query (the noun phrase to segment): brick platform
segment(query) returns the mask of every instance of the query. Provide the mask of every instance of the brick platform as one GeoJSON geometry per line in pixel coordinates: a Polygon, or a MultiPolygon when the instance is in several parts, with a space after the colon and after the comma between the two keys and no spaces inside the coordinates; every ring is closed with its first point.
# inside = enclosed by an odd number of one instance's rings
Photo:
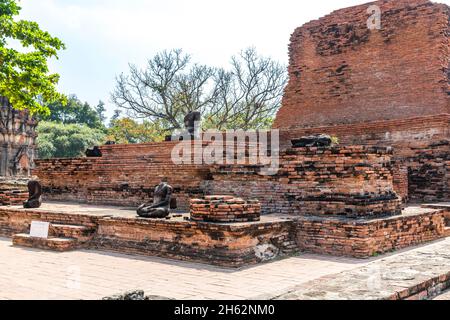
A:
{"type": "Polygon", "coordinates": [[[382,219],[368,220],[353,220],[341,218],[301,217],[298,223],[297,236],[297,242],[300,248],[304,251],[323,254],[323,253],[340,256],[350,256],[360,258],[366,258],[431,241],[448,236],[446,232],[445,214],[444,210],[423,209],[416,207],[410,207],[405,210],[401,216],[382,219]]]}
{"type": "Polygon", "coordinates": [[[52,231],[50,240],[30,239],[27,235],[32,221],[46,221],[53,225],[52,230],[60,225],[82,226],[89,230],[89,239],[84,239],[83,248],[162,257],[188,261],[199,262],[227,267],[239,267],[272,260],[298,251],[294,238],[295,224],[293,220],[272,216],[263,217],[260,222],[236,223],[232,224],[195,222],[185,220],[186,215],[168,220],[164,219],[152,220],[137,218],[135,211],[122,208],[90,206],[83,206],[63,203],[59,204],[45,204],[39,209],[24,209],[17,207],[0,207],[0,236],[14,237],[14,244],[61,251],[78,248],[71,239],[79,238],[79,234],[59,234],[52,231]],[[54,239],[57,234],[65,238],[54,239]]]}
{"type": "Polygon", "coordinates": [[[197,262],[227,267],[241,267],[275,259],[301,251],[339,256],[365,258],[446,237],[445,210],[413,207],[405,210],[401,216],[370,220],[364,219],[288,216],[284,217],[275,215],[262,216],[260,222],[235,223],[209,223],[184,220],[188,215],[176,216],[168,220],[164,219],[151,220],[136,218],[135,211],[122,208],[81,205],[66,203],[44,204],[41,209],[24,209],[17,207],[0,207],[0,236],[14,237],[14,244],[62,251],[83,248],[160,257],[197,262]],[[32,221],[46,221],[52,224],[50,240],[40,240],[30,239],[27,235],[32,221]],[[84,230],[78,230],[75,226],[84,230]]]}
{"type": "Polygon", "coordinates": [[[393,148],[394,187],[396,192],[401,196],[404,201],[425,202],[438,202],[450,200],[450,191],[448,187],[449,172],[448,159],[450,152],[450,118],[448,114],[414,118],[406,120],[393,120],[351,125],[351,126],[342,125],[286,130],[281,131],[282,150],[290,147],[292,139],[307,135],[325,133],[338,137],[341,145],[389,146],[393,148]]]}

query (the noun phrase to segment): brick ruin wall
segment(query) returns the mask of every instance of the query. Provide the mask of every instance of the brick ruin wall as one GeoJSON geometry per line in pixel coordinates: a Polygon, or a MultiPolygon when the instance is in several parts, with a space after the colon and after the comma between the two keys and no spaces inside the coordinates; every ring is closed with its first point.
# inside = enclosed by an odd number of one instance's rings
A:
{"type": "Polygon", "coordinates": [[[397,120],[373,122],[368,124],[357,124],[350,126],[345,125],[289,130],[282,130],[280,138],[282,142],[282,149],[289,148],[291,139],[311,134],[326,133],[338,137],[341,145],[392,146],[394,153],[393,157],[394,163],[394,183],[396,192],[404,199],[413,202],[429,202],[450,201],[450,195],[449,185],[450,179],[450,115],[440,115],[439,116],[421,117],[405,120],[397,120]]]}
{"type": "Polygon", "coordinates": [[[449,7],[443,4],[438,4],[425,0],[385,0],[338,10],[318,20],[312,21],[295,30],[292,36],[289,49],[290,57],[289,74],[290,80],[286,89],[282,105],[275,122],[275,127],[286,129],[348,124],[355,124],[387,120],[406,119],[423,116],[430,116],[449,113],[449,67],[450,57],[448,37],[449,31],[449,7]],[[370,5],[378,5],[381,10],[381,30],[371,30],[366,26],[370,15],[367,11],[370,5]]]}
{"type": "Polygon", "coordinates": [[[449,75],[450,55],[448,38],[449,32],[449,6],[424,0],[385,0],[339,10],[296,29],[291,38],[289,75],[290,79],[284,95],[282,106],[277,115],[274,126],[282,130],[282,142],[285,148],[290,144],[290,139],[313,133],[328,133],[337,136],[343,144],[381,145],[394,147],[396,166],[394,179],[397,191],[405,201],[410,200],[415,202],[450,201],[448,164],[450,135],[449,130],[450,116],[449,75]],[[372,4],[381,8],[381,30],[369,30],[366,23],[371,14],[367,10],[372,4]]]}
{"type": "Polygon", "coordinates": [[[358,258],[367,258],[435,240],[446,236],[445,230],[446,226],[443,211],[429,211],[418,214],[405,214],[399,217],[393,217],[385,219],[352,221],[348,219],[343,219],[312,217],[303,217],[298,221],[297,234],[297,244],[302,251],[321,254],[328,254],[338,256],[350,256],[358,258]]]}
{"type": "Polygon", "coordinates": [[[163,177],[167,177],[174,190],[180,210],[188,211],[190,199],[208,195],[232,195],[246,199],[255,199],[261,202],[263,213],[334,215],[353,217],[373,217],[400,214],[400,204],[398,198],[393,189],[391,153],[385,148],[358,147],[352,146],[319,149],[315,148],[290,149],[281,154],[279,172],[273,176],[259,175],[261,166],[243,165],[175,165],[170,158],[174,145],[174,141],[157,144],[102,146],[103,157],[95,158],[38,160],[35,172],[42,182],[46,200],[71,200],[97,204],[109,204],[133,207],[151,199],[153,190],[163,177]]]}
{"type": "Polygon", "coordinates": [[[393,188],[393,170],[390,151],[384,148],[349,146],[345,147],[319,148],[306,148],[290,149],[281,153],[280,162],[280,170],[276,176],[265,176],[259,175],[259,166],[217,165],[212,171],[212,179],[208,183],[207,191],[212,194],[229,194],[246,198],[254,198],[260,201],[264,213],[278,213],[294,215],[339,216],[353,218],[363,217],[370,218],[381,216],[397,215],[401,213],[400,200],[393,188]]]}
{"type": "MultiPolygon", "coordinates": [[[[168,159],[174,144],[167,142],[158,144],[103,146],[103,158],[39,160],[36,172],[43,182],[46,193],[46,199],[75,200],[98,203],[114,203],[130,206],[134,200],[137,204],[150,198],[153,188],[164,176],[176,187],[175,196],[179,199],[197,198],[206,194],[227,194],[249,199],[259,199],[264,214],[273,213],[284,214],[284,222],[243,225],[239,224],[215,224],[190,221],[143,221],[139,219],[101,219],[97,222],[97,231],[93,240],[89,243],[90,248],[136,254],[143,254],[210,263],[225,266],[241,266],[264,261],[265,249],[284,254],[300,249],[304,251],[362,258],[441,238],[445,235],[445,220],[442,212],[437,210],[427,213],[420,212],[415,215],[400,215],[401,204],[394,191],[392,150],[382,147],[360,146],[343,146],[327,148],[306,148],[288,149],[280,153],[281,169],[276,176],[259,176],[261,165],[234,165],[176,166],[168,159]],[[153,173],[152,180],[143,180],[149,173],[153,173]]],[[[6,207],[0,219],[4,235],[23,231],[28,225],[24,222],[39,219],[35,212],[17,212],[6,207]]],[[[69,224],[85,224],[77,222],[77,216],[59,215],[73,219],[69,224]]],[[[45,217],[45,213],[40,213],[44,219],[56,219],[57,215],[45,217]]]]}
{"type": "Polygon", "coordinates": [[[202,183],[209,178],[209,170],[207,166],[197,165],[177,165],[172,162],[171,155],[175,142],[145,144],[101,146],[103,157],[97,158],[85,158],[40,160],[36,161],[37,169],[32,173],[38,176],[43,186],[44,193],[47,200],[58,200],[79,201],[94,204],[106,204],[130,207],[134,207],[152,199],[155,186],[160,183],[163,178],[167,178],[174,188],[180,210],[185,210],[189,208],[190,198],[203,194],[202,183]]]}

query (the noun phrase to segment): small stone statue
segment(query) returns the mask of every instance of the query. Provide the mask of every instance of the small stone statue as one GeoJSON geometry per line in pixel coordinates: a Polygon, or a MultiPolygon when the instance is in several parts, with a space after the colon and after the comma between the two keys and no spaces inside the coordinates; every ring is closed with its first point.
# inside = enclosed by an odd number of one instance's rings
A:
{"type": "Polygon", "coordinates": [[[25,203],[24,201],[23,207],[29,209],[35,208],[39,208],[42,204],[42,188],[41,184],[37,181],[32,180],[28,184],[29,198],[25,203]]]}
{"type": "Polygon", "coordinates": [[[163,179],[163,180],[156,188],[154,192],[153,203],[146,203],[142,205],[138,208],[137,213],[140,217],[145,218],[165,218],[170,215],[170,210],[173,188],[168,184],[167,179],[163,179]]]}
{"type": "Polygon", "coordinates": [[[193,111],[189,113],[188,113],[184,119],[184,124],[186,129],[191,136],[191,137],[195,137],[196,133],[196,123],[200,122],[201,120],[201,113],[197,111],[193,111]]]}
{"type": "Polygon", "coordinates": [[[97,146],[96,146],[91,149],[87,149],[85,155],[86,153],[86,157],[102,157],[102,153],[99,147],[97,146]]]}
{"type": "Polygon", "coordinates": [[[317,135],[307,136],[297,139],[292,140],[292,144],[294,148],[311,147],[327,147],[332,145],[332,140],[331,136],[322,134],[321,135],[317,135]]]}

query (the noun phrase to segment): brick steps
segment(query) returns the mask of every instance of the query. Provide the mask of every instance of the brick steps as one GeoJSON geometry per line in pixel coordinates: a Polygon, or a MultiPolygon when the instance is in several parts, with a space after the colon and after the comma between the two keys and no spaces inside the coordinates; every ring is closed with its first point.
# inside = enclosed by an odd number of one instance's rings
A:
{"type": "Polygon", "coordinates": [[[95,231],[91,228],[85,226],[51,223],[49,230],[49,237],[46,239],[32,237],[28,234],[17,234],[13,236],[13,245],[26,247],[43,249],[61,252],[74,250],[83,248],[92,238],[95,231]]]}
{"type": "Polygon", "coordinates": [[[445,237],[450,237],[450,226],[448,226],[444,229],[444,233],[445,237]]]}
{"type": "Polygon", "coordinates": [[[86,242],[91,238],[93,231],[92,229],[84,226],[73,225],[55,224],[51,224],[49,234],[54,237],[63,238],[73,238],[79,240],[77,241],[86,242]]]}
{"type": "Polygon", "coordinates": [[[16,246],[49,250],[60,252],[69,251],[77,249],[79,244],[77,240],[72,238],[59,238],[51,237],[47,239],[34,238],[27,234],[16,234],[13,238],[13,245],[16,246]]]}
{"type": "Polygon", "coordinates": [[[282,252],[285,254],[291,254],[297,252],[298,252],[298,246],[296,242],[294,241],[289,241],[285,243],[284,243],[282,248],[282,252]]]}
{"type": "Polygon", "coordinates": [[[450,212],[446,211],[444,215],[446,228],[445,229],[444,231],[445,237],[450,237],[450,212]]]}

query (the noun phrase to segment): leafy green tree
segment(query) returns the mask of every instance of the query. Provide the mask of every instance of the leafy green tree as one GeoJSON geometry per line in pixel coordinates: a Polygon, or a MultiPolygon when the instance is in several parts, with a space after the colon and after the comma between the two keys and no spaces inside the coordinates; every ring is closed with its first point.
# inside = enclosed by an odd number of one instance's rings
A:
{"type": "Polygon", "coordinates": [[[115,108],[114,113],[110,120],[109,126],[110,128],[114,126],[115,122],[115,121],[119,119],[122,113],[122,111],[118,109],[116,109],[115,108]]]}
{"type": "Polygon", "coordinates": [[[41,121],[37,129],[38,134],[39,158],[43,159],[56,158],[69,158],[82,156],[87,148],[101,144],[105,141],[105,135],[103,131],[99,129],[91,128],[85,125],[77,124],[65,124],[53,122],[49,122],[41,121]]]}
{"type": "Polygon", "coordinates": [[[91,107],[87,102],[84,103],[79,100],[76,95],[70,95],[66,106],[59,102],[53,103],[48,106],[50,114],[42,117],[42,120],[48,121],[59,122],[65,124],[84,124],[91,128],[104,129],[104,125],[103,123],[105,108],[103,102],[100,102],[96,108],[91,107]]]}
{"type": "Polygon", "coordinates": [[[106,110],[105,103],[103,101],[99,101],[98,105],[95,108],[96,111],[99,118],[102,123],[105,123],[106,119],[105,112],[106,114],[106,110]]]}
{"type": "Polygon", "coordinates": [[[56,102],[65,103],[66,97],[56,91],[56,86],[59,80],[59,75],[50,73],[47,62],[51,58],[58,58],[57,52],[65,47],[62,41],[39,28],[36,22],[15,19],[21,9],[15,0],[0,0],[0,96],[6,97],[15,109],[27,109],[33,114],[38,113],[49,114],[48,103],[56,102]],[[20,51],[11,46],[12,42],[18,43],[23,47],[20,51]]]}
{"type": "Polygon", "coordinates": [[[144,121],[141,123],[129,118],[124,118],[120,119],[116,118],[118,119],[112,120],[111,126],[108,130],[108,134],[107,139],[114,142],[121,144],[139,143],[154,142],[159,142],[164,140],[164,130],[161,125],[158,121],[154,122],[144,121]]]}

